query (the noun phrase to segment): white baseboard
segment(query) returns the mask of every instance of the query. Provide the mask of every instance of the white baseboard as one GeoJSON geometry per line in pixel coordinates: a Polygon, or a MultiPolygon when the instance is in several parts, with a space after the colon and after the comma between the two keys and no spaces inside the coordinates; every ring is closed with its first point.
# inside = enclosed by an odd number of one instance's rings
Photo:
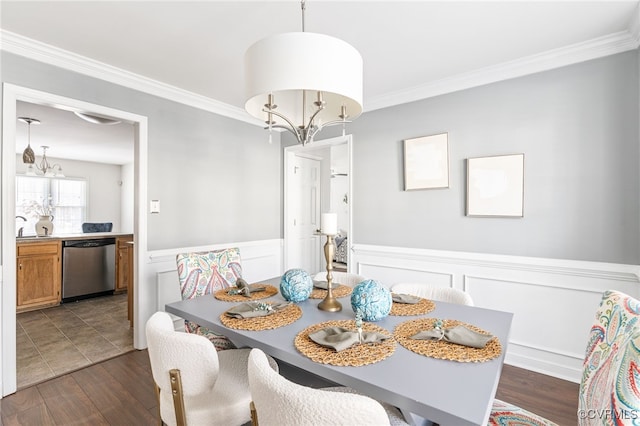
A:
{"type": "Polygon", "coordinates": [[[506,357],[506,363],[579,383],[588,334],[603,292],[609,289],[616,289],[637,298],[640,292],[639,279],[640,266],[594,262],[496,255],[355,244],[353,248],[351,271],[379,281],[386,286],[399,282],[422,282],[437,286],[457,288],[469,292],[476,306],[512,312],[514,316],[506,357]]]}

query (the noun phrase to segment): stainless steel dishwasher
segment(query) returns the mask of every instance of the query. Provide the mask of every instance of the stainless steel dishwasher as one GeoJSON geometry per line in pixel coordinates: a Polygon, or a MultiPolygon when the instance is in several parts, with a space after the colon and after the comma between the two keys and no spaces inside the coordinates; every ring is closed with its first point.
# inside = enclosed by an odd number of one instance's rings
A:
{"type": "Polygon", "coordinates": [[[115,289],[115,238],[100,238],[97,239],[66,240],[62,242],[63,265],[62,272],[62,301],[67,302],[101,295],[112,294],[115,289]]]}

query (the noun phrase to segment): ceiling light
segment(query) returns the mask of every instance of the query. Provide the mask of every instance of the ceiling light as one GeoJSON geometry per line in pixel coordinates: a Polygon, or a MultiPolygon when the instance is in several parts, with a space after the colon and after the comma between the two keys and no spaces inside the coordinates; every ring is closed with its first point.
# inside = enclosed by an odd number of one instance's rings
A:
{"type": "Polygon", "coordinates": [[[33,150],[30,146],[30,130],[31,124],[40,124],[40,120],[34,118],[26,117],[18,117],[18,120],[28,124],[28,145],[23,152],[23,164],[33,164],[35,161],[35,154],[33,150]]]}
{"type": "Polygon", "coordinates": [[[63,173],[62,168],[59,164],[50,164],[46,156],[46,150],[49,149],[49,146],[40,146],[43,150],[43,155],[41,161],[37,164],[29,164],[26,175],[31,176],[58,177],[66,177],[63,173]]]}
{"type": "Polygon", "coordinates": [[[245,87],[247,99],[245,108],[249,114],[265,121],[270,132],[274,128],[284,129],[294,134],[298,142],[304,145],[312,141],[315,135],[326,126],[342,124],[344,133],[344,125],[360,115],[362,111],[363,73],[362,57],[356,49],[342,40],[322,34],[304,32],[305,1],[301,0],[302,32],[283,33],[271,36],[254,43],[245,53],[245,87]]]}
{"type": "Polygon", "coordinates": [[[74,111],[74,114],[80,118],[86,121],[94,124],[109,125],[119,124],[121,121],[119,120],[103,117],[93,115],[80,112],[74,111]]]}

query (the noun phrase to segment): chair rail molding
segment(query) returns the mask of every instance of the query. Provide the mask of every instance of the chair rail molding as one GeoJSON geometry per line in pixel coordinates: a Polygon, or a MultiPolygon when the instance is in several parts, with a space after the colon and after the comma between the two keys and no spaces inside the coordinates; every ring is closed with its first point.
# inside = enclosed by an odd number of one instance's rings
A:
{"type": "Polygon", "coordinates": [[[469,293],[478,307],[513,312],[514,316],[505,362],[513,365],[575,382],[580,381],[586,341],[593,319],[593,313],[599,304],[603,292],[612,288],[640,299],[640,265],[634,265],[476,253],[355,244],[352,248],[352,271],[377,280],[387,287],[398,282],[423,282],[434,286],[458,288],[469,293]]]}

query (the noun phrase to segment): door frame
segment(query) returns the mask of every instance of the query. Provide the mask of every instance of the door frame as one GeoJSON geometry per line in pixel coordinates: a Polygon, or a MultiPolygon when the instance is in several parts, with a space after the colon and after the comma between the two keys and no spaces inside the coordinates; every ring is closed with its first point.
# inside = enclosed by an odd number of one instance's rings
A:
{"type": "MultiPolygon", "coordinates": [[[[351,248],[354,240],[353,225],[353,160],[352,149],[353,139],[352,135],[346,135],[337,137],[320,140],[315,140],[309,144],[304,146],[299,144],[290,146],[284,148],[284,156],[283,215],[284,244],[283,253],[285,270],[297,267],[297,265],[292,264],[292,256],[290,252],[290,247],[292,247],[292,239],[294,235],[290,209],[290,205],[293,201],[287,191],[289,181],[291,180],[291,166],[294,156],[306,153],[311,153],[316,149],[343,144],[347,143],[348,157],[348,176],[349,180],[348,189],[349,211],[349,228],[348,245],[349,247],[347,268],[349,272],[353,271],[353,266],[351,261],[351,248]]],[[[310,271],[311,274],[316,271],[310,271]]]]}
{"type": "Polygon", "coordinates": [[[147,160],[148,128],[147,117],[132,113],[7,83],[3,83],[2,136],[2,172],[1,201],[2,269],[0,297],[0,317],[2,322],[0,328],[0,383],[1,397],[15,392],[17,388],[16,359],[16,279],[15,188],[16,158],[15,146],[16,132],[17,102],[21,101],[75,111],[88,111],[116,118],[134,125],[134,265],[136,289],[134,293],[134,348],[142,349],[144,327],[142,303],[150,298],[150,290],[143,285],[146,273],[145,263],[140,260],[147,258],[147,220],[145,207],[147,198],[147,160]]]}

